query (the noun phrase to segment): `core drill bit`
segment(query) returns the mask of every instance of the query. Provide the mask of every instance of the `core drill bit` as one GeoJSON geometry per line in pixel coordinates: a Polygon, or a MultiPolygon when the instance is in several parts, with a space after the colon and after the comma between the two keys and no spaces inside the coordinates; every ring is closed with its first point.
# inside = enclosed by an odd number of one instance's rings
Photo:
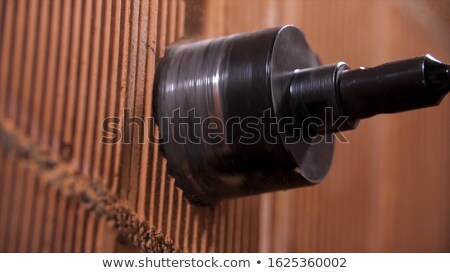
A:
{"type": "Polygon", "coordinates": [[[294,26],[284,26],[248,33],[244,33],[208,40],[173,45],[168,48],[163,59],[158,64],[155,82],[155,113],[160,130],[162,151],[167,159],[168,169],[187,198],[197,204],[211,204],[221,199],[314,185],[322,181],[331,166],[334,148],[333,132],[355,129],[359,120],[383,113],[394,113],[437,105],[450,90],[449,65],[440,62],[429,55],[381,65],[373,68],[363,68],[351,69],[345,62],[329,65],[322,65],[307,43],[302,32],[294,26]]]}

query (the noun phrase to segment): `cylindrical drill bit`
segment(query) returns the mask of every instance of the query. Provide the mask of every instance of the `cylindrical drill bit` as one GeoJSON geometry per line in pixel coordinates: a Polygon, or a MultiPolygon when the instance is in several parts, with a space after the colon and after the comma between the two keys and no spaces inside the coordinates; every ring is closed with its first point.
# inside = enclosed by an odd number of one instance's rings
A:
{"type": "Polygon", "coordinates": [[[367,118],[377,114],[388,113],[394,113],[438,105],[443,98],[448,92],[450,88],[450,77],[449,66],[437,60],[430,55],[384,64],[373,68],[348,70],[343,72],[339,80],[339,92],[344,113],[353,118],[367,118]]]}
{"type": "Polygon", "coordinates": [[[167,48],[164,58],[159,62],[155,80],[154,110],[159,126],[161,148],[167,160],[167,168],[188,199],[197,204],[211,204],[220,199],[314,185],[322,180],[330,168],[333,156],[334,142],[333,132],[355,129],[360,119],[383,113],[392,113],[437,105],[450,88],[449,67],[428,55],[365,69],[352,69],[344,63],[321,66],[316,56],[310,48],[300,30],[291,25],[248,33],[243,33],[210,40],[176,44],[167,48]]]}
{"type": "Polygon", "coordinates": [[[297,125],[301,124],[309,130],[314,129],[316,133],[323,134],[346,130],[355,129],[359,119],[368,118],[377,114],[394,113],[438,105],[450,89],[450,70],[448,65],[437,60],[430,55],[388,63],[372,68],[366,68],[350,69],[343,61],[337,64],[316,67],[295,71],[290,84],[291,106],[297,125]],[[344,116],[349,118],[337,128],[333,122],[326,122],[314,127],[308,126],[305,120],[315,117],[323,121],[337,119],[344,116]],[[329,108],[332,110],[327,112],[325,108],[329,108]]]}

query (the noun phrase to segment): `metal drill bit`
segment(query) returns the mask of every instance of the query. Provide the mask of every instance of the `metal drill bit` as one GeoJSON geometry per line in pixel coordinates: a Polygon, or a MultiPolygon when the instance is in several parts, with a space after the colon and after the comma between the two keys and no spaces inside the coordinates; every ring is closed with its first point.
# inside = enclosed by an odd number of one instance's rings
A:
{"type": "Polygon", "coordinates": [[[155,91],[154,108],[160,130],[161,148],[167,160],[167,167],[186,197],[196,204],[212,204],[221,199],[314,185],[320,182],[326,175],[332,163],[334,145],[332,132],[355,129],[360,119],[383,113],[392,113],[437,105],[450,89],[449,66],[438,61],[429,55],[422,57],[385,64],[377,67],[352,69],[344,63],[322,66],[299,29],[289,25],[248,33],[242,33],[210,40],[175,44],[167,48],[164,58],[159,62],[155,80],[155,91]]]}
{"type": "Polygon", "coordinates": [[[320,66],[296,71],[292,78],[290,88],[291,98],[291,107],[298,125],[307,118],[313,116],[323,120],[328,118],[335,119],[344,116],[348,117],[347,122],[338,128],[326,123],[314,129],[318,133],[328,133],[356,128],[359,120],[383,113],[395,113],[438,105],[450,89],[450,70],[449,65],[442,63],[430,55],[388,63],[372,68],[365,68],[351,69],[343,62],[333,65],[320,66]],[[325,107],[332,108],[332,117],[326,117],[325,107]]]}
{"type": "Polygon", "coordinates": [[[443,63],[434,58],[430,55],[384,64],[373,68],[363,69],[348,70],[342,73],[339,84],[339,92],[344,113],[353,118],[367,118],[378,114],[387,113],[394,113],[438,105],[450,89],[450,72],[449,65],[443,63]]]}

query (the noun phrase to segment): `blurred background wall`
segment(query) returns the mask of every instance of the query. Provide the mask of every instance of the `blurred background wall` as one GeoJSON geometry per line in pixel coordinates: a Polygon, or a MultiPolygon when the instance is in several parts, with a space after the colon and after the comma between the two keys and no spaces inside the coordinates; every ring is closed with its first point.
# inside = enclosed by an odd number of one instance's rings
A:
{"type": "Polygon", "coordinates": [[[431,53],[441,61],[450,62],[450,1],[363,1],[195,0],[104,0],[100,1],[2,0],[0,7],[0,251],[42,252],[141,251],[192,251],[377,252],[450,252],[450,100],[445,98],[440,107],[390,116],[379,116],[362,122],[357,130],[345,133],[351,144],[337,144],[332,171],[320,186],[225,201],[213,208],[198,208],[187,203],[166,171],[166,163],[156,145],[136,143],[141,132],[135,130],[133,144],[105,145],[100,143],[102,119],[112,115],[119,116],[126,107],[139,117],[151,116],[152,88],[155,63],[164,53],[165,46],[179,39],[213,37],[289,23],[302,28],[311,46],[325,64],[344,60],[352,66],[373,66],[388,61],[431,53]]]}

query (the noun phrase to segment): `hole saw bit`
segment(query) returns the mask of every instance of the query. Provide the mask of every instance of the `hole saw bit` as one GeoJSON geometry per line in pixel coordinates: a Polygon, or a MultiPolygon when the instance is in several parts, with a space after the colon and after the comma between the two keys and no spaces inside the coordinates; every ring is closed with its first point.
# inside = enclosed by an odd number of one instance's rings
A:
{"type": "Polygon", "coordinates": [[[160,144],[167,161],[169,173],[176,178],[176,185],[182,189],[186,198],[198,205],[209,205],[223,199],[313,185],[319,183],[326,175],[332,162],[335,132],[356,129],[359,120],[379,114],[400,112],[438,105],[450,89],[450,67],[429,55],[383,64],[377,67],[352,69],[343,62],[323,66],[308,45],[302,32],[293,25],[280,27],[197,42],[176,44],[169,47],[156,68],[154,111],[160,131],[160,144]]]}

